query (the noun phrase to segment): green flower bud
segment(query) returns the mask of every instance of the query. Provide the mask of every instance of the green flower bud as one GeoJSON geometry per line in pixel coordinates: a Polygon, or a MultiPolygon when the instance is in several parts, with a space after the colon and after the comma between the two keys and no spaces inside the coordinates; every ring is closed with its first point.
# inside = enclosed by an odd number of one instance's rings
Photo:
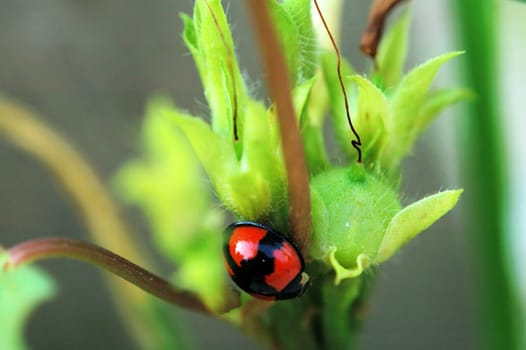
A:
{"type": "Polygon", "coordinates": [[[335,271],[337,285],[344,279],[358,277],[369,265],[384,262],[404,245],[439,219],[455,206],[462,190],[443,191],[425,198],[402,209],[396,190],[380,175],[369,173],[360,164],[348,168],[339,168],[330,170],[315,177],[311,183],[313,222],[313,233],[310,253],[312,258],[323,261],[335,271]]]}
{"type": "Polygon", "coordinates": [[[374,260],[389,223],[401,207],[397,193],[386,181],[379,176],[366,172],[362,166],[357,165],[350,168],[336,168],[323,173],[314,178],[311,183],[313,220],[313,233],[310,253],[313,258],[322,260],[334,267],[338,264],[347,269],[353,269],[361,265],[366,265],[366,260],[374,260]]]}

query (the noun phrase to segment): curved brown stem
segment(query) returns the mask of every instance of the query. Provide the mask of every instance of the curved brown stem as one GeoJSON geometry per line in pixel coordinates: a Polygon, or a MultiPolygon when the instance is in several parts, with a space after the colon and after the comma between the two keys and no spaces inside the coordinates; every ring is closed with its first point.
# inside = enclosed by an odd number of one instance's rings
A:
{"type": "Polygon", "coordinates": [[[54,238],[45,238],[27,241],[14,246],[7,250],[8,257],[2,269],[7,270],[37,260],[53,258],[69,258],[93,264],[122,278],[135,285],[141,289],[165,301],[203,314],[212,315],[212,313],[204,303],[193,293],[175,287],[167,281],[122,257],[108,250],[93,244],[77,240],[54,238]]]}
{"type": "MultiPolygon", "coordinates": [[[[144,266],[152,266],[147,253],[130,238],[133,234],[119,214],[118,208],[110,195],[90,165],[78,151],[62,136],[42,122],[43,118],[30,108],[0,95],[0,136],[4,136],[16,146],[43,164],[46,169],[53,175],[66,194],[71,198],[93,239],[96,243],[130,258],[144,266]]],[[[127,286],[123,280],[111,279],[110,283],[113,296],[119,311],[130,328],[132,333],[145,348],[155,343],[159,328],[156,314],[163,311],[150,312],[148,295],[127,286]]]]}
{"type": "Polygon", "coordinates": [[[405,0],[375,0],[371,6],[368,17],[366,28],[363,33],[361,39],[360,47],[362,51],[374,59],[376,56],[377,50],[383,31],[386,18],[396,5],[405,0]]]}
{"type": "Polygon", "coordinates": [[[289,202],[289,229],[291,238],[305,257],[308,252],[310,241],[311,215],[309,183],[308,171],[300,134],[291,97],[291,85],[287,68],[281,47],[271,20],[267,0],[247,0],[258,40],[269,92],[276,106],[281,136],[281,143],[287,174],[289,202]]]}

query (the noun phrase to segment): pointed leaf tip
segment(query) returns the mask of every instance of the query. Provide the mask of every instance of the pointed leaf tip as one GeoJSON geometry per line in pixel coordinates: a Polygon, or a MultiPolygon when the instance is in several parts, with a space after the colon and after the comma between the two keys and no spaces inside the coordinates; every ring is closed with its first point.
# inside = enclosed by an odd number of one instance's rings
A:
{"type": "Polygon", "coordinates": [[[406,207],[396,214],[389,224],[385,235],[380,247],[376,258],[376,262],[381,263],[389,258],[404,245],[439,219],[448,212],[456,205],[463,190],[451,190],[440,192],[422,199],[421,200],[406,207]]]}
{"type": "Polygon", "coordinates": [[[381,155],[381,163],[388,169],[393,169],[397,167],[400,161],[409,151],[412,147],[416,138],[419,125],[417,121],[418,116],[433,81],[441,66],[446,62],[457,56],[463,54],[463,51],[453,51],[433,58],[414,68],[407,74],[402,79],[396,88],[390,100],[391,112],[387,127],[388,133],[388,140],[387,145],[381,155]]]}
{"type": "Polygon", "coordinates": [[[403,13],[396,21],[387,32],[382,40],[381,40],[376,58],[378,70],[378,74],[383,78],[384,84],[388,87],[395,86],[400,80],[402,76],[408,48],[408,37],[411,18],[411,12],[408,8],[403,13]]]}
{"type": "Polygon", "coordinates": [[[387,122],[389,111],[388,101],[383,92],[368,79],[359,75],[354,75],[349,78],[358,86],[358,101],[356,114],[352,116],[356,129],[362,140],[364,147],[364,160],[368,162],[374,162],[377,153],[378,144],[385,132],[385,126],[387,122]]]}

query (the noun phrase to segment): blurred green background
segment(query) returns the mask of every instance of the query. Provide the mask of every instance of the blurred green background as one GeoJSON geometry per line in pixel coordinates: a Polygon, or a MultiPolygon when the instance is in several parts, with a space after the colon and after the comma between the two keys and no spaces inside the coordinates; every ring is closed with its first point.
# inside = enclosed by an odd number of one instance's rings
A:
{"type": "MultiPolygon", "coordinates": [[[[44,116],[47,123],[67,137],[88,158],[106,183],[122,162],[137,152],[138,134],[147,97],[159,92],[170,95],[178,105],[197,114],[206,114],[207,108],[193,63],[180,37],[182,25],[178,12],[191,13],[192,0],[120,1],[83,0],[29,1],[0,0],[0,91],[31,106],[44,116]]],[[[477,349],[486,336],[475,331],[475,294],[480,285],[475,284],[470,235],[466,233],[466,211],[462,204],[382,268],[369,307],[361,343],[364,349],[477,349]]],[[[39,309],[31,320],[26,333],[33,349],[135,349],[116,314],[99,272],[90,266],[70,261],[52,261],[41,264],[56,278],[60,287],[59,297],[39,309]]],[[[45,169],[0,137],[0,241],[5,247],[30,238],[49,236],[87,238],[87,233],[67,199],[45,169]]],[[[524,86],[526,54],[526,5],[509,1],[501,4],[503,60],[500,69],[507,146],[509,150],[511,195],[509,244],[519,256],[526,251],[526,225],[524,221],[526,186],[521,180],[526,177],[526,146],[521,139],[526,126],[524,114],[524,86]]],[[[457,147],[455,143],[462,107],[447,110],[420,140],[413,156],[407,160],[401,187],[406,203],[442,188],[465,187],[458,175],[457,147]]],[[[444,52],[463,48],[456,39],[452,13],[447,2],[420,0],[413,3],[414,18],[409,62],[411,66],[444,52]]],[[[236,349],[255,348],[255,344],[228,325],[186,312],[186,319],[203,349],[227,348],[236,349]]],[[[251,78],[253,91],[261,95],[263,84],[256,55],[242,2],[232,1],[228,7],[242,64],[251,78]]],[[[347,1],[343,21],[343,53],[360,69],[368,68],[368,62],[357,50],[360,33],[365,24],[369,2],[347,1]]],[[[453,81],[460,85],[456,64],[460,58],[439,73],[438,85],[453,81]]],[[[136,212],[129,210],[124,213],[142,235],[139,239],[148,245],[148,233],[136,212]]],[[[525,262],[516,259],[516,280],[525,275],[525,262]]],[[[521,279],[524,302],[526,278],[521,279]]]]}

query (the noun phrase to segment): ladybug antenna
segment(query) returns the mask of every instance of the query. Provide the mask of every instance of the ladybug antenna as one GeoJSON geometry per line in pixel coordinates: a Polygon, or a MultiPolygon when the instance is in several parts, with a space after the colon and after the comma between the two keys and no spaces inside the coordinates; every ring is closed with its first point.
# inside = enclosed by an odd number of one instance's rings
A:
{"type": "Polygon", "coordinates": [[[355,139],[351,141],[352,146],[355,148],[358,154],[358,163],[362,163],[362,152],[360,146],[362,146],[361,140],[359,135],[353,125],[350,115],[350,110],[347,95],[346,89],[344,84],[341,72],[341,55],[338,47],[319,6],[317,0],[314,0],[314,4],[326,31],[329,37],[337,56],[337,72],[340,85],[344,99],[345,109],[347,120],[355,139]]]}
{"type": "Polygon", "coordinates": [[[216,17],[208,1],[204,0],[204,4],[205,3],[210,13],[216,27],[218,31],[224,46],[227,52],[227,57],[226,61],[228,70],[231,77],[231,85],[233,97],[232,102],[233,129],[234,138],[235,142],[239,140],[238,130],[237,126],[238,112],[237,89],[236,84],[236,77],[234,73],[233,60],[233,53],[230,47],[228,46],[227,41],[216,17]]]}

